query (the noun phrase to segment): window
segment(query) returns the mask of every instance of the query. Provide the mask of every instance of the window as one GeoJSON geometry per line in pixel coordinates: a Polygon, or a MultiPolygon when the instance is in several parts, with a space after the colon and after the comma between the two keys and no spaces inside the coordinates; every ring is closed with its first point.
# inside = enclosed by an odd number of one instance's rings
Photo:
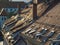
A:
{"type": "Polygon", "coordinates": [[[3,19],[6,20],[6,17],[3,19]]]}
{"type": "Polygon", "coordinates": [[[2,19],[3,21],[3,16],[2,19]]]}
{"type": "Polygon", "coordinates": [[[2,20],[6,20],[6,17],[4,16],[3,15],[2,20]]]}
{"type": "Polygon", "coordinates": [[[11,7],[10,11],[11,13],[13,9],[11,7]]]}

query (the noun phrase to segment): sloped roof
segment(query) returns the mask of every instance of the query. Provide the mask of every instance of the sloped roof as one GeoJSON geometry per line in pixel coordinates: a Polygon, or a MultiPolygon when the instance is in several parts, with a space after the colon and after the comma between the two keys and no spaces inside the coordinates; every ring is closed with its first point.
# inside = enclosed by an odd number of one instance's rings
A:
{"type": "Polygon", "coordinates": [[[1,16],[7,16],[8,15],[6,11],[4,9],[0,15],[1,16]]]}

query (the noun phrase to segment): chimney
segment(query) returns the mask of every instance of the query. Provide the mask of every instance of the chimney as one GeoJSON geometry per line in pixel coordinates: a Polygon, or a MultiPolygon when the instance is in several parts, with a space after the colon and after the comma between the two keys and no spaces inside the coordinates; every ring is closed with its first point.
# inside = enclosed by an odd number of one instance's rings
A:
{"type": "Polygon", "coordinates": [[[37,18],[37,8],[38,0],[33,0],[33,19],[36,20],[37,18]]]}

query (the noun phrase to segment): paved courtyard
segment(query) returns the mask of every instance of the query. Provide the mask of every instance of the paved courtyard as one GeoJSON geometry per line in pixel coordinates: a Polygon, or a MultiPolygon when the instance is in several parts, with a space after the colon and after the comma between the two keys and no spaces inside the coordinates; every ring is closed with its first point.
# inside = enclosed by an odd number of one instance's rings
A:
{"type": "Polygon", "coordinates": [[[3,45],[3,41],[2,42],[1,40],[0,45],[3,45]]]}

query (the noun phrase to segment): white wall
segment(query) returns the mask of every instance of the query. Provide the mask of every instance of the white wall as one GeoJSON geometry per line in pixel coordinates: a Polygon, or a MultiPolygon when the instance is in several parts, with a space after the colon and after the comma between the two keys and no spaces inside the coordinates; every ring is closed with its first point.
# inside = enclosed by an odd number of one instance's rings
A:
{"type": "Polygon", "coordinates": [[[31,1],[32,0],[11,0],[14,1],[18,1],[16,2],[21,1],[19,2],[23,1],[27,3],[31,1]]]}

